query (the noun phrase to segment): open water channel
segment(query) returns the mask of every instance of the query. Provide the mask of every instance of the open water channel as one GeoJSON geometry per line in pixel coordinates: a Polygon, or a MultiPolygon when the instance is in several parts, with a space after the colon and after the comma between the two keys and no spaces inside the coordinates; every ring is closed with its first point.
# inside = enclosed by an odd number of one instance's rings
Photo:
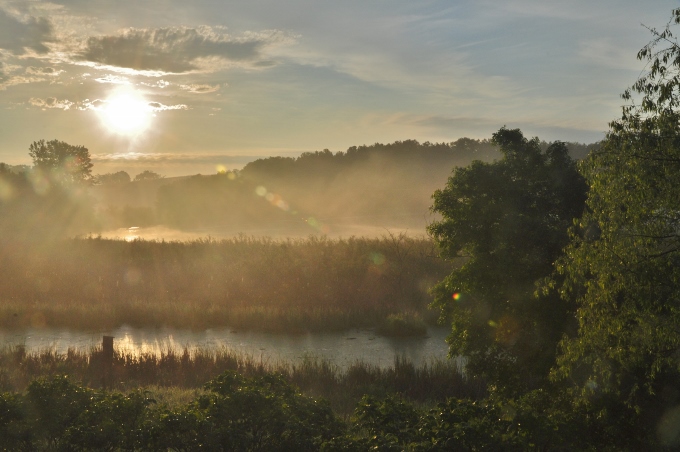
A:
{"type": "Polygon", "coordinates": [[[448,328],[430,328],[426,336],[411,338],[389,338],[377,335],[371,330],[351,330],[343,332],[315,333],[296,335],[273,334],[249,331],[239,331],[228,328],[197,331],[174,329],[152,329],[123,326],[118,329],[100,332],[83,332],[64,329],[28,329],[16,331],[0,331],[0,343],[6,346],[23,345],[27,352],[49,350],[64,353],[70,348],[87,351],[101,344],[103,335],[114,336],[114,348],[119,352],[137,354],[173,351],[181,353],[185,348],[192,352],[198,349],[214,350],[224,348],[267,363],[296,362],[306,358],[318,358],[326,360],[342,369],[347,368],[358,361],[384,368],[392,366],[396,356],[404,357],[416,365],[446,359],[448,349],[445,340],[448,328]]]}

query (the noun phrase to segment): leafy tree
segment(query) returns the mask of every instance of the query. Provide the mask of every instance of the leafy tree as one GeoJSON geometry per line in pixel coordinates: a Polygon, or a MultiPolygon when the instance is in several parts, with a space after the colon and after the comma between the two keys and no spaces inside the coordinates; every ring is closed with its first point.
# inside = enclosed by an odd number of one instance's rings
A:
{"type": "Polygon", "coordinates": [[[89,150],[83,146],[71,145],[62,141],[54,140],[48,141],[40,140],[32,143],[29,147],[29,154],[33,160],[34,168],[44,173],[56,182],[75,183],[85,183],[91,181],[91,169],[93,165],[90,158],[89,150]]]}
{"type": "Polygon", "coordinates": [[[492,384],[501,388],[519,390],[535,387],[546,377],[554,360],[557,342],[568,325],[570,306],[553,293],[535,296],[535,283],[553,272],[552,264],[568,241],[567,231],[573,219],[581,214],[587,188],[563,142],[554,142],[543,153],[538,139],[527,140],[519,129],[510,130],[503,128],[493,135],[492,141],[498,146],[503,157],[492,163],[474,161],[470,166],[455,169],[445,188],[434,192],[432,211],[441,215],[442,219],[432,223],[427,229],[440,246],[441,254],[445,259],[463,259],[464,264],[432,288],[434,306],[440,309],[442,319],[452,322],[452,331],[448,339],[451,355],[464,355],[468,358],[467,371],[486,377],[492,384]]]}
{"type": "MultiPolygon", "coordinates": [[[[655,439],[670,409],[680,402],[680,238],[680,48],[670,28],[680,22],[680,9],[675,9],[671,21],[661,33],[652,28],[653,40],[639,52],[638,58],[648,61],[647,72],[622,96],[628,100],[621,118],[613,122],[601,148],[590,155],[583,165],[583,172],[590,187],[587,212],[572,233],[572,240],[557,268],[567,278],[561,287],[564,297],[577,299],[578,336],[564,339],[555,378],[573,381],[582,400],[601,407],[603,416],[624,416],[631,421],[624,433],[633,431],[647,442],[655,439]]],[[[662,441],[667,445],[680,445],[680,434],[671,428],[672,434],[662,441]]]]}
{"type": "Polygon", "coordinates": [[[137,174],[134,179],[134,181],[155,180],[157,180],[163,178],[163,176],[155,172],[148,170],[146,170],[141,173],[137,174]]]}
{"type": "Polygon", "coordinates": [[[127,183],[131,181],[131,179],[128,173],[124,171],[119,171],[115,173],[108,173],[95,176],[94,179],[95,183],[99,184],[122,183],[127,183]]]}

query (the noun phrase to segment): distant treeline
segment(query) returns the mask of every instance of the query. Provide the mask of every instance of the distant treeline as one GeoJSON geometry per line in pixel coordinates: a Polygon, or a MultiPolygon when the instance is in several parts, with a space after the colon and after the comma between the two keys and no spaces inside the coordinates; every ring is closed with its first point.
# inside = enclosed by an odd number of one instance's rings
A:
{"type": "MultiPolygon", "coordinates": [[[[328,150],[304,153],[297,157],[272,157],[251,162],[238,172],[189,178],[159,187],[156,209],[158,222],[180,228],[189,228],[210,225],[219,225],[232,228],[266,226],[304,229],[310,227],[322,231],[331,230],[334,225],[361,224],[411,228],[421,230],[430,220],[429,210],[432,192],[444,185],[454,167],[468,165],[472,160],[492,161],[500,156],[495,146],[488,140],[463,138],[451,143],[420,143],[414,140],[399,141],[389,144],[353,147],[344,152],[333,153],[328,150]]],[[[582,157],[597,144],[568,143],[572,155],[582,157]]]]}
{"type": "MultiPolygon", "coordinates": [[[[124,171],[92,177],[93,187],[62,187],[25,165],[15,166],[0,164],[0,232],[26,237],[75,235],[117,228],[161,224],[180,229],[218,228],[234,232],[277,231],[298,235],[332,232],[335,226],[362,225],[422,230],[431,219],[429,211],[432,193],[443,186],[455,167],[468,165],[472,160],[493,161],[501,156],[490,140],[462,138],[450,143],[434,143],[409,140],[350,147],[344,152],[333,153],[328,150],[304,153],[297,157],[271,157],[250,162],[241,170],[206,176],[199,175],[172,180],[148,171],[137,175],[134,180],[124,171]]],[[[571,155],[580,159],[598,144],[568,143],[571,155]]]]}

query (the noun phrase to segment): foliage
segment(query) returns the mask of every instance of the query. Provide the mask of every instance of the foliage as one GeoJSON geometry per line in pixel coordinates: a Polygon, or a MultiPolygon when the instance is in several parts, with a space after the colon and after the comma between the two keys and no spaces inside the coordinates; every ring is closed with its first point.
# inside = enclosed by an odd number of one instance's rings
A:
{"type": "Polygon", "coordinates": [[[501,128],[493,137],[493,142],[498,145],[503,158],[492,163],[474,162],[468,167],[455,169],[445,188],[434,193],[433,212],[441,214],[442,219],[432,223],[427,229],[440,247],[441,255],[447,259],[465,257],[465,264],[457,269],[431,289],[435,299],[433,305],[441,310],[442,319],[452,323],[452,332],[449,337],[450,355],[466,355],[468,372],[486,377],[491,384],[513,391],[534,387],[543,380],[554,360],[558,339],[568,327],[570,306],[551,293],[538,297],[534,295],[536,282],[552,273],[552,264],[568,241],[567,230],[573,219],[582,213],[586,187],[563,143],[555,142],[542,153],[538,139],[527,140],[520,131],[501,128]]]}
{"type": "MultiPolygon", "coordinates": [[[[110,371],[110,384],[114,389],[127,390],[152,387],[151,398],[166,402],[169,390],[178,391],[178,395],[170,397],[184,400],[211,379],[226,371],[235,371],[246,377],[261,376],[271,372],[283,375],[286,380],[308,395],[327,399],[335,411],[348,416],[363,395],[383,396],[398,393],[414,403],[421,404],[453,397],[478,399],[486,394],[484,383],[465,376],[460,363],[452,360],[438,360],[417,366],[405,358],[396,357],[393,366],[383,368],[357,361],[344,370],[326,360],[308,357],[299,362],[269,362],[223,347],[155,353],[140,353],[116,352],[110,371]]],[[[52,351],[26,352],[24,348],[13,349],[0,350],[0,391],[24,391],[33,379],[68,374],[89,387],[100,388],[103,382],[104,372],[98,351],[90,352],[71,350],[63,354],[52,351]]]]}
{"type": "Polygon", "coordinates": [[[56,140],[47,141],[43,140],[39,140],[32,143],[29,147],[29,155],[33,159],[34,169],[46,174],[50,179],[59,183],[76,184],[87,183],[91,181],[91,169],[93,165],[91,162],[89,150],[83,146],[79,145],[71,145],[62,141],[56,140]]]}
{"type": "Polygon", "coordinates": [[[163,176],[155,172],[148,170],[143,171],[143,172],[138,174],[134,177],[134,181],[156,180],[161,179],[165,176],[163,176]]]}
{"type": "Polygon", "coordinates": [[[31,431],[30,426],[25,419],[26,415],[21,396],[15,393],[0,393],[0,438],[2,438],[4,444],[0,445],[3,450],[29,450],[31,441],[31,431]]]}
{"type": "Polygon", "coordinates": [[[131,179],[128,173],[124,171],[120,171],[113,173],[107,173],[94,176],[94,182],[97,184],[110,184],[127,183],[131,181],[131,179]]]}
{"type": "Polygon", "coordinates": [[[31,143],[29,155],[33,158],[34,166],[31,170],[20,166],[0,165],[0,246],[4,246],[3,242],[20,242],[47,243],[57,239],[93,231],[97,228],[91,201],[84,190],[91,180],[91,165],[89,152],[84,146],[75,146],[56,140],[48,141],[42,140],[31,143]]]}
{"type": "Polygon", "coordinates": [[[326,402],[311,399],[302,395],[277,374],[269,374],[251,379],[246,379],[235,373],[224,373],[206,385],[212,394],[199,397],[195,406],[201,413],[201,417],[214,423],[209,428],[210,434],[207,443],[210,448],[219,448],[223,450],[264,450],[268,451],[317,450],[323,442],[338,434],[341,426],[326,402]]]}
{"type": "MultiPolygon", "coordinates": [[[[678,102],[680,91],[680,48],[671,31],[672,25],[680,23],[680,8],[673,12],[673,21],[661,32],[651,29],[655,39],[640,51],[638,57],[649,62],[648,71],[622,96],[630,102],[624,107],[621,119],[614,121],[601,147],[584,162],[582,170],[590,186],[586,213],[572,232],[572,240],[557,268],[567,279],[561,287],[564,297],[577,299],[578,336],[565,338],[554,377],[574,382],[578,400],[598,408],[603,416],[626,419],[617,429],[624,436],[632,430],[649,445],[655,441],[663,423],[680,402],[680,365],[678,359],[680,348],[680,198],[678,190],[680,178],[680,114],[678,102]],[[636,97],[642,98],[639,105],[634,102],[636,97]]],[[[676,431],[665,444],[677,446],[679,437],[676,431]]]]}
{"type": "Polygon", "coordinates": [[[153,402],[141,390],[127,394],[91,390],[77,384],[62,376],[33,381],[24,395],[6,393],[0,395],[0,432],[8,433],[2,437],[2,448],[66,450],[190,450],[203,447],[212,450],[246,450],[259,451],[318,450],[322,443],[341,433],[342,425],[325,402],[305,397],[276,374],[267,374],[260,377],[246,378],[234,373],[224,373],[206,385],[210,392],[187,405],[172,410],[164,407],[152,408],[153,402]]]}
{"type": "Polygon", "coordinates": [[[352,416],[344,422],[332,411],[326,401],[305,396],[278,373],[263,373],[249,378],[229,370],[214,378],[190,400],[171,406],[158,402],[147,390],[136,390],[126,393],[90,389],[63,376],[40,379],[32,382],[25,393],[0,393],[0,430],[3,450],[265,450],[301,450],[348,451],[379,450],[443,451],[516,450],[630,450],[630,445],[604,434],[591,412],[569,410],[563,399],[555,400],[552,395],[543,391],[531,392],[519,400],[491,398],[480,400],[449,398],[440,401],[432,408],[422,408],[394,394],[385,397],[365,396],[357,403],[352,416]]]}

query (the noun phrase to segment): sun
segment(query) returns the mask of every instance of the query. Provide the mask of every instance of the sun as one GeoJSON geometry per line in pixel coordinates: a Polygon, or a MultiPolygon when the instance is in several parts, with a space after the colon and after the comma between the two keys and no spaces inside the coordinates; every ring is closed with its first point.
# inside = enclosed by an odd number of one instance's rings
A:
{"type": "Polygon", "coordinates": [[[142,95],[135,91],[120,91],[113,94],[103,102],[103,105],[99,107],[98,112],[100,118],[107,129],[112,132],[120,135],[131,136],[138,135],[149,128],[153,115],[153,111],[149,104],[142,95]]]}

